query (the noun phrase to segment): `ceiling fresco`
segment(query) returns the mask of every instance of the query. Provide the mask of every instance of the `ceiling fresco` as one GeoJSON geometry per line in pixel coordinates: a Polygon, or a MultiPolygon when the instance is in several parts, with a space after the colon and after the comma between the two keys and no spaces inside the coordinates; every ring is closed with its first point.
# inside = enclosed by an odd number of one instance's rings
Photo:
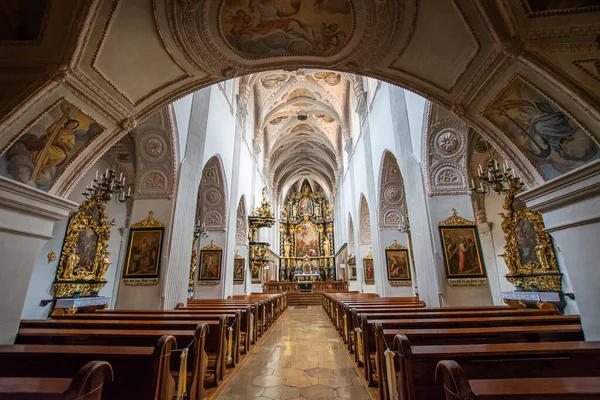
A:
{"type": "Polygon", "coordinates": [[[332,193],[339,176],[339,167],[342,155],[342,130],[346,128],[348,111],[348,98],[350,82],[345,74],[328,71],[302,69],[294,72],[279,71],[257,74],[247,80],[251,81],[257,107],[255,111],[258,116],[259,136],[265,137],[265,168],[269,171],[273,186],[282,191],[308,178],[319,185],[327,193],[332,193]]]}
{"type": "Polygon", "coordinates": [[[352,35],[354,28],[354,13],[350,0],[223,0],[220,10],[220,31],[226,42],[240,55],[252,58],[268,56],[295,55],[294,54],[325,56],[335,53],[344,47],[352,35]]]}

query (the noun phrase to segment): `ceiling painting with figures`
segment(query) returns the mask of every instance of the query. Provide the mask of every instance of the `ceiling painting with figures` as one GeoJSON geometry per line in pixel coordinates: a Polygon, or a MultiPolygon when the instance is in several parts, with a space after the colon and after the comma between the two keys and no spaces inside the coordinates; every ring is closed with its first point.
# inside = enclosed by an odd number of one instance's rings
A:
{"type": "Polygon", "coordinates": [[[236,52],[245,57],[256,58],[267,56],[290,55],[304,55],[327,56],[340,51],[351,37],[354,29],[354,13],[350,0],[223,0],[220,11],[220,29],[225,40],[236,52]]]}

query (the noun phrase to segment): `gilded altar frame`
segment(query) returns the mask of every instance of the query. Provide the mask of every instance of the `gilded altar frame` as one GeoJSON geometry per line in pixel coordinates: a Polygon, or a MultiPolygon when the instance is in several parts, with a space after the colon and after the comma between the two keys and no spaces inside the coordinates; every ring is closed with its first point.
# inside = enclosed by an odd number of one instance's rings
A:
{"type": "Polygon", "coordinates": [[[109,222],[104,203],[96,197],[85,201],[71,217],[68,224],[60,259],[53,285],[56,298],[83,296],[91,296],[97,294],[106,283],[105,275],[110,264],[108,248],[108,244],[110,237],[110,229],[114,224],[114,220],[109,222]]]}
{"type": "Polygon", "coordinates": [[[504,277],[516,287],[524,290],[547,291],[562,291],[562,274],[559,269],[553,246],[551,237],[545,230],[543,219],[541,214],[526,207],[514,198],[521,190],[512,187],[506,194],[504,205],[507,215],[502,214],[503,220],[502,227],[505,237],[506,244],[502,255],[509,270],[509,274],[504,277]],[[523,227],[526,223],[533,226],[537,242],[534,248],[535,256],[535,261],[529,261],[523,264],[523,245],[519,241],[523,234],[523,227]],[[521,224],[522,219],[525,224],[521,224]]]}

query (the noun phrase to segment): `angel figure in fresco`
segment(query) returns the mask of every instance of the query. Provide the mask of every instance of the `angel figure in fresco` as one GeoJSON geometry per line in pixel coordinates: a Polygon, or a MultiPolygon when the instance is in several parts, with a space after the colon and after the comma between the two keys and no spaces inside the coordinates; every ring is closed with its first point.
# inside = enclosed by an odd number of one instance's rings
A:
{"type": "Polygon", "coordinates": [[[523,99],[507,99],[496,107],[498,113],[512,122],[528,139],[527,150],[537,157],[544,158],[549,157],[554,150],[562,159],[577,161],[587,161],[599,151],[593,140],[584,135],[574,135],[579,131],[564,112],[555,110],[548,102],[534,102],[523,99]],[[573,146],[569,144],[578,138],[583,146],[573,146]]]}
{"type": "Polygon", "coordinates": [[[67,158],[69,153],[75,146],[76,137],[74,132],[79,126],[79,122],[75,119],[69,117],[71,111],[71,107],[66,107],[63,111],[62,117],[48,127],[45,134],[39,137],[31,134],[24,134],[21,140],[27,150],[30,151],[30,156],[35,165],[31,178],[35,182],[39,174],[55,166],[61,166],[67,158]]]}

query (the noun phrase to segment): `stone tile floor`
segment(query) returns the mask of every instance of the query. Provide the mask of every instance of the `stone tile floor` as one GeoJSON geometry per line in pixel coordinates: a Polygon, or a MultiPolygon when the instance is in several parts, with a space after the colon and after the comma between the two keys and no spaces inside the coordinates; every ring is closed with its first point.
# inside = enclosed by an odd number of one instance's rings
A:
{"type": "Polygon", "coordinates": [[[289,309],[277,323],[267,333],[247,357],[231,379],[215,394],[214,399],[230,400],[247,399],[279,399],[283,400],[304,399],[333,399],[370,400],[371,397],[365,388],[327,316],[320,307],[312,307],[308,309],[289,309]]]}

